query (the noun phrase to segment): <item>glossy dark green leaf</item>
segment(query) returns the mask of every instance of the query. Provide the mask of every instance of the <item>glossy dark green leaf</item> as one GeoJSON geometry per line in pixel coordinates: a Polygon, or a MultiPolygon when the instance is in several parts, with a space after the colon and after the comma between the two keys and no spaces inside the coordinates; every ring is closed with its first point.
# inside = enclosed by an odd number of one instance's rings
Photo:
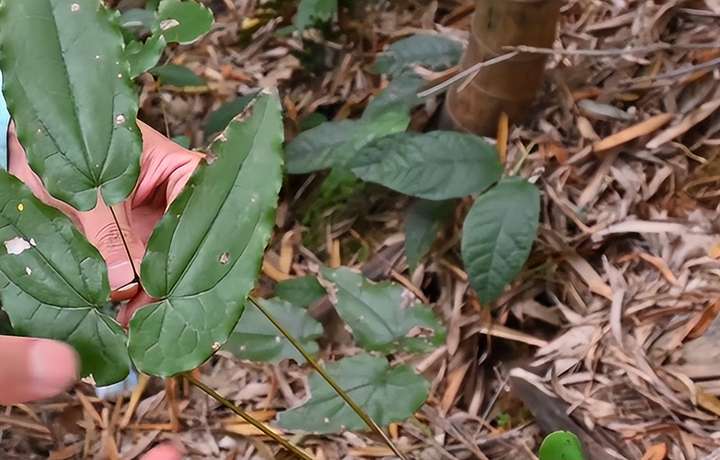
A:
{"type": "Polygon", "coordinates": [[[585,460],[581,443],[577,436],[573,433],[565,431],[558,431],[547,436],[541,445],[539,452],[539,460],[585,460]]]}
{"type": "Polygon", "coordinates": [[[403,131],[407,128],[410,120],[407,111],[388,111],[375,118],[358,120],[346,120],[321,124],[317,127],[300,133],[286,148],[288,173],[293,174],[302,174],[344,165],[352,158],[355,153],[366,144],[376,138],[403,131]]]}
{"type": "Polygon", "coordinates": [[[17,126],[18,138],[27,151],[30,166],[40,176],[51,195],[81,210],[89,210],[95,206],[99,189],[107,203],[114,204],[123,200],[134,188],[138,177],[141,137],[136,123],[137,99],[129,74],[129,67],[123,53],[123,37],[108,11],[95,0],[23,0],[1,2],[0,7],[0,65],[4,81],[4,95],[17,126]]]}
{"type": "Polygon", "coordinates": [[[501,295],[505,287],[519,274],[527,259],[537,234],[540,209],[540,193],[537,187],[520,178],[509,178],[502,181],[496,186],[478,197],[464,223],[461,249],[462,257],[472,285],[477,292],[481,302],[488,304],[501,295]]]}
{"type": "Polygon", "coordinates": [[[214,22],[213,14],[211,10],[200,3],[193,0],[162,0],[158,7],[158,17],[160,21],[159,25],[168,43],[176,42],[182,44],[190,44],[197,40],[207,33],[211,29],[214,22]]]}
{"type": "Polygon", "coordinates": [[[369,102],[363,114],[363,118],[374,118],[390,110],[410,110],[421,103],[421,99],[417,97],[417,94],[425,83],[425,80],[413,72],[394,78],[386,88],[369,102]]]}
{"type": "Polygon", "coordinates": [[[338,8],[338,0],[300,0],[297,13],[294,20],[294,24],[297,29],[303,30],[320,22],[327,22],[331,20],[336,13],[338,8]]]}
{"type": "Polygon", "coordinates": [[[280,298],[295,305],[306,307],[314,303],[326,295],[325,289],[321,286],[316,277],[312,276],[304,276],[279,282],[275,289],[275,295],[280,298]]]}
{"type": "Polygon", "coordinates": [[[325,267],[321,272],[331,285],[329,292],[338,313],[350,328],[358,344],[367,351],[393,352],[397,351],[420,352],[432,351],[445,341],[445,329],[430,308],[415,301],[414,296],[402,287],[393,283],[385,282],[375,284],[370,282],[359,273],[345,267],[333,270],[325,267]]]}
{"type": "Polygon", "coordinates": [[[435,131],[424,134],[410,133],[399,133],[376,139],[364,145],[348,163],[354,174],[365,181],[378,183],[393,190],[409,195],[434,200],[441,200],[465,196],[485,190],[501,178],[502,168],[494,148],[477,136],[446,131],[435,131]]]}
{"type": "Polygon", "coordinates": [[[131,78],[135,78],[141,74],[148,71],[156,66],[160,59],[166,47],[166,42],[164,36],[160,34],[156,34],[149,37],[145,42],[133,41],[126,45],[125,54],[130,66],[130,74],[131,78]]]}
{"type": "MultiPolygon", "coordinates": [[[[299,363],[305,363],[304,358],[293,346],[251,302],[246,302],[245,311],[226,344],[224,348],[241,359],[262,362],[279,362],[285,359],[292,359],[299,363]]],[[[315,340],[322,336],[323,332],[322,325],[309,316],[305,310],[299,307],[280,299],[271,299],[267,300],[258,300],[262,305],[303,347],[306,351],[313,355],[317,353],[319,348],[315,340]]]]}
{"type": "Polygon", "coordinates": [[[179,87],[202,86],[206,84],[205,80],[204,80],[187,67],[173,64],[161,65],[150,70],[150,73],[157,77],[158,81],[163,85],[167,85],[179,87]]]}
{"type": "Polygon", "coordinates": [[[463,47],[459,42],[439,35],[419,34],[395,42],[382,54],[378,58],[375,65],[375,70],[379,73],[388,73],[396,76],[405,72],[414,65],[418,65],[435,70],[443,70],[458,64],[462,55],[463,47]]]}
{"type": "Polygon", "coordinates": [[[105,264],[99,253],[74,227],[68,218],[59,211],[43,204],[18,180],[4,171],[0,171],[0,264],[2,283],[2,304],[12,323],[15,333],[26,336],[50,338],[67,342],[77,350],[81,358],[83,375],[92,375],[99,386],[121,381],[128,373],[129,360],[126,347],[126,338],[120,326],[111,318],[99,311],[109,301],[109,286],[105,264]]]}
{"type": "Polygon", "coordinates": [[[242,96],[223,105],[209,115],[205,128],[205,134],[207,137],[224,129],[233,118],[244,110],[247,106],[255,97],[258,93],[254,92],[250,94],[242,96]]]}
{"type": "Polygon", "coordinates": [[[266,245],[274,225],[274,215],[282,179],[282,153],[283,125],[279,97],[275,94],[262,93],[248,109],[231,123],[212,145],[208,164],[201,165],[155,229],[149,241],[140,272],[144,288],[152,296],[162,300],[138,311],[131,321],[129,340],[130,353],[138,369],[150,374],[167,376],[195,369],[226,341],[242,313],[245,300],[256,279],[266,245]]]}
{"type": "MultiPolygon", "coordinates": [[[[403,365],[392,368],[384,357],[375,357],[364,354],[344,359],[337,363],[327,365],[327,371],[331,376],[354,400],[359,402],[367,413],[371,417],[381,426],[386,426],[393,422],[403,421],[411,416],[420,408],[427,398],[430,385],[423,377],[416,374],[409,366],[403,365]]],[[[366,429],[366,425],[358,416],[334,391],[319,375],[313,374],[310,378],[310,399],[301,406],[279,413],[279,425],[285,429],[324,434],[339,432],[346,430],[355,431],[366,429]]]]}
{"type": "Polygon", "coordinates": [[[418,200],[410,207],[405,223],[405,249],[408,266],[413,270],[417,267],[420,261],[430,250],[436,238],[438,233],[443,226],[452,215],[454,208],[454,201],[440,201],[418,200]]]}

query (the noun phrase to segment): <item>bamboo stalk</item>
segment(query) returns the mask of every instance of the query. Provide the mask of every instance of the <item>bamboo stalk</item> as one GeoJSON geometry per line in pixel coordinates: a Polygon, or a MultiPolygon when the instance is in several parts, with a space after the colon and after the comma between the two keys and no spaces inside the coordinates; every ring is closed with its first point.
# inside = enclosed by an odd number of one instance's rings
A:
{"type": "Polygon", "coordinates": [[[551,47],[555,37],[561,2],[557,0],[476,0],[476,8],[471,29],[469,46],[465,52],[461,65],[464,70],[507,53],[508,47],[517,50],[518,54],[495,65],[485,66],[468,78],[472,79],[454,87],[448,93],[442,124],[463,131],[490,136],[496,135],[500,114],[506,113],[511,123],[521,121],[526,115],[542,82],[547,54],[520,52],[522,46],[537,48],[551,47]]]}

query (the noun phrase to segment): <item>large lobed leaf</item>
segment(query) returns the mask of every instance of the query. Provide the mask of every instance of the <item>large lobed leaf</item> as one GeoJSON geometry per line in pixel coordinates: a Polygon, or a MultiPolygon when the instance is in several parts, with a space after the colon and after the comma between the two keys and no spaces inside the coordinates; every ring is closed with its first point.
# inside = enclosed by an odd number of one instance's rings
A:
{"type": "Polygon", "coordinates": [[[537,187],[520,178],[510,178],[502,181],[495,187],[478,197],[464,223],[461,248],[463,261],[470,277],[471,283],[483,303],[490,303],[501,295],[506,285],[512,281],[522,268],[528,257],[537,233],[540,209],[540,194],[537,187]]]}
{"type": "MultiPolygon", "coordinates": [[[[382,426],[386,426],[393,422],[405,420],[421,407],[428,395],[429,382],[415,373],[410,367],[403,365],[391,368],[385,358],[366,355],[358,355],[327,366],[327,372],[353,399],[361,404],[366,413],[382,426]]],[[[338,432],[345,430],[361,430],[367,427],[361,419],[319,375],[313,374],[310,378],[310,398],[304,405],[282,412],[279,416],[279,423],[283,428],[323,434],[338,432]]]]}
{"type": "Polygon", "coordinates": [[[92,375],[98,385],[107,385],[123,380],[128,373],[129,365],[125,336],[120,326],[110,317],[100,312],[109,300],[109,286],[105,264],[99,253],[74,227],[70,220],[59,211],[43,204],[18,180],[4,171],[0,171],[0,253],[0,265],[3,309],[7,312],[16,334],[61,340],[70,344],[80,353],[83,375],[92,375]]]}
{"type": "Polygon", "coordinates": [[[443,131],[436,131],[424,134],[408,133],[399,133],[376,139],[364,145],[348,163],[354,174],[365,181],[378,183],[401,193],[431,200],[440,200],[461,197],[480,192],[488,188],[501,178],[502,168],[494,148],[477,136],[443,131]]]}
{"type": "Polygon", "coordinates": [[[410,120],[407,110],[390,110],[372,118],[323,123],[315,128],[303,132],[289,143],[286,150],[288,173],[293,174],[302,174],[345,165],[359,149],[372,140],[389,134],[404,131],[407,127],[410,120]]]}
{"type": "Polygon", "coordinates": [[[337,311],[350,328],[359,345],[369,351],[393,352],[397,351],[424,352],[437,348],[445,339],[445,330],[430,308],[416,303],[413,296],[405,291],[401,286],[387,282],[374,284],[365,279],[363,275],[347,268],[332,269],[322,268],[322,274],[331,285],[329,289],[337,311]],[[416,336],[407,336],[414,332],[416,336]]]}
{"type": "Polygon", "coordinates": [[[123,39],[118,27],[111,19],[110,14],[98,0],[13,0],[0,3],[0,65],[4,80],[3,92],[17,126],[18,138],[27,151],[30,166],[42,179],[50,194],[82,211],[95,207],[99,189],[108,205],[124,200],[134,188],[138,176],[141,138],[136,122],[137,98],[129,76],[130,70],[123,51],[123,39]]]}
{"type": "Polygon", "coordinates": [[[173,203],[151,236],[141,270],[144,289],[152,296],[161,300],[137,312],[131,322],[129,337],[130,354],[139,370],[155,375],[167,376],[194,369],[225,343],[242,313],[245,300],[255,281],[266,245],[274,224],[274,214],[282,179],[282,152],[283,130],[280,102],[277,95],[263,92],[245,113],[231,123],[212,145],[208,164],[199,167],[183,191],[173,203]]]}
{"type": "MultiPolygon", "coordinates": [[[[274,326],[259,310],[252,302],[247,302],[245,312],[224,347],[240,359],[263,362],[279,362],[285,359],[292,359],[299,363],[306,362],[303,357],[286,338],[281,336],[279,332],[274,326]]],[[[280,299],[260,299],[262,305],[302,346],[309,353],[313,355],[317,353],[319,349],[316,339],[322,336],[323,330],[322,325],[307,314],[306,310],[280,299]]]]}

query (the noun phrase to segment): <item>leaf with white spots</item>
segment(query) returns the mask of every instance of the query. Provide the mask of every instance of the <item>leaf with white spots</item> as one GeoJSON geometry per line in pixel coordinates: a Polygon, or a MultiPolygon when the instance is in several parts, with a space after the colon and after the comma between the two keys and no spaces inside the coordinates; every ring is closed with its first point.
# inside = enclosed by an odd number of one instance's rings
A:
{"type": "MultiPolygon", "coordinates": [[[[292,359],[299,363],[304,363],[304,359],[288,340],[280,335],[278,331],[256,306],[248,301],[245,312],[224,347],[240,359],[262,362],[279,362],[285,359],[292,359]]],[[[304,349],[312,355],[316,354],[319,349],[316,341],[323,333],[322,325],[307,314],[305,310],[280,299],[269,299],[267,300],[258,300],[263,306],[294,338],[300,342],[304,349]]]]}
{"type": "Polygon", "coordinates": [[[3,92],[17,129],[18,138],[26,150],[30,166],[40,177],[51,195],[81,210],[89,210],[95,207],[99,189],[106,203],[115,204],[126,198],[135,187],[139,171],[139,161],[142,144],[136,118],[138,107],[137,96],[129,76],[130,70],[123,51],[123,37],[110,12],[96,0],[24,0],[0,2],[0,67],[4,81],[3,92]],[[119,114],[125,118],[124,124],[114,122],[119,114]]]}
{"type": "Polygon", "coordinates": [[[399,351],[416,352],[425,352],[433,350],[445,341],[445,329],[429,307],[416,302],[413,295],[400,286],[390,282],[372,283],[361,274],[343,267],[338,269],[323,268],[322,273],[327,281],[327,288],[341,318],[346,322],[359,345],[368,351],[379,351],[387,353],[399,351]]]}
{"type": "MultiPolygon", "coordinates": [[[[409,366],[403,365],[391,367],[386,359],[363,354],[328,365],[326,370],[337,384],[347,392],[353,400],[361,402],[363,408],[380,426],[386,426],[393,422],[403,421],[414,414],[427,399],[430,383],[422,377],[416,374],[409,366]]],[[[279,413],[279,425],[285,429],[324,434],[339,432],[345,430],[362,430],[367,428],[360,418],[318,374],[314,373],[309,379],[310,389],[310,397],[302,406],[279,413]]]]}
{"type": "Polygon", "coordinates": [[[226,342],[242,313],[245,300],[257,277],[265,248],[273,228],[278,195],[282,182],[282,152],[283,128],[280,102],[277,94],[262,93],[246,111],[233,121],[211,147],[210,161],[200,166],[152,233],[141,268],[141,277],[144,289],[159,301],[138,311],[131,320],[129,336],[130,354],[139,370],[153,375],[168,376],[194,369],[207,359],[220,346],[226,342]]]}
{"type": "Polygon", "coordinates": [[[101,311],[109,301],[109,286],[105,264],[99,253],[74,227],[68,218],[58,210],[47,206],[34,197],[28,188],[13,176],[0,170],[0,241],[4,242],[0,255],[0,292],[3,308],[8,315],[16,334],[34,337],[42,337],[65,341],[77,350],[81,358],[83,376],[92,375],[97,383],[103,385],[121,381],[128,373],[129,359],[126,346],[126,338],[120,326],[101,311]]]}

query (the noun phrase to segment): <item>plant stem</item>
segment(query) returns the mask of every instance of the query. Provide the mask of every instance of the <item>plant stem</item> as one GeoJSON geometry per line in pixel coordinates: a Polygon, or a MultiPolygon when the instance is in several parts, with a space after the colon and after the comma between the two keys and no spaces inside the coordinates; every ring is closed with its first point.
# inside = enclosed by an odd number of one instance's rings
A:
{"type": "Polygon", "coordinates": [[[250,296],[249,301],[254,304],[259,310],[285,337],[310,365],[333,389],[353,410],[364,422],[368,427],[379,435],[390,449],[402,460],[408,460],[379,425],[352,399],[348,393],[339,386],[329,374],[325,371],[293,336],[258,302],[250,296]]]}
{"type": "Polygon", "coordinates": [[[233,403],[193,376],[189,373],[184,375],[185,379],[208,395],[229,409],[242,418],[247,422],[280,444],[299,458],[303,460],[315,460],[301,449],[274,432],[267,427],[262,423],[255,419],[238,407],[233,403]]]}

